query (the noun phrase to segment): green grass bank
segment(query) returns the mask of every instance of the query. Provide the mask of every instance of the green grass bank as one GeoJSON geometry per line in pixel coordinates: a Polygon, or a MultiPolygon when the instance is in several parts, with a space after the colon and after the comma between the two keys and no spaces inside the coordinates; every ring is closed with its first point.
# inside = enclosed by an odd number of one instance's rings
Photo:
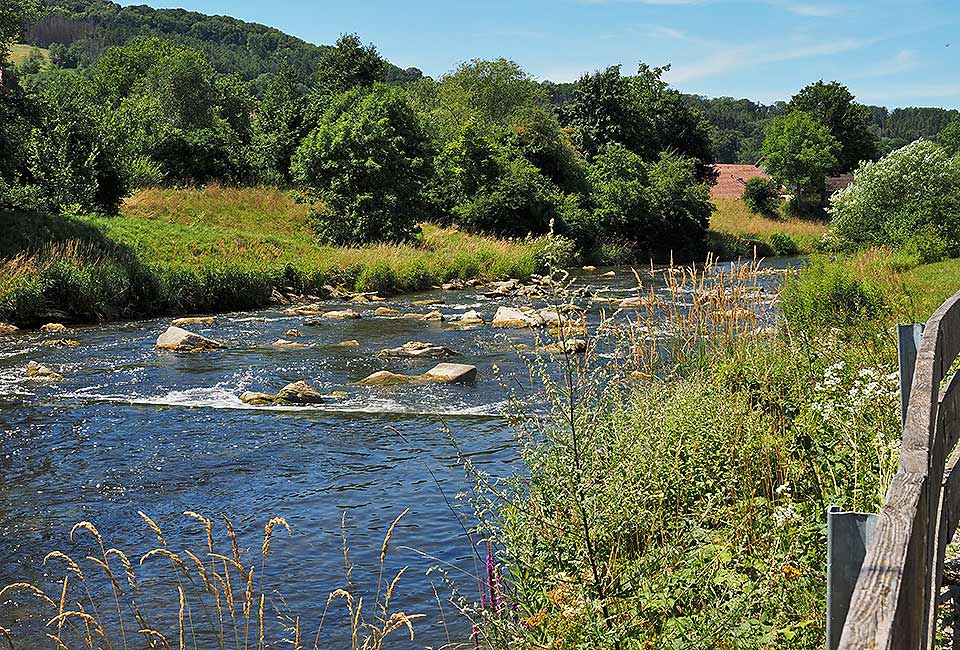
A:
{"type": "Polygon", "coordinates": [[[267,305],[273,287],[291,287],[304,293],[319,292],[325,284],[352,291],[377,291],[388,294],[420,290],[452,279],[528,277],[542,266],[550,242],[546,239],[510,241],[472,235],[425,224],[421,238],[412,244],[338,248],[317,245],[308,226],[307,209],[275,188],[208,188],[197,190],[151,189],[137,194],[124,203],[119,216],[52,216],[0,211],[0,320],[27,327],[52,319],[78,323],[154,315],[237,310],[267,305]]]}

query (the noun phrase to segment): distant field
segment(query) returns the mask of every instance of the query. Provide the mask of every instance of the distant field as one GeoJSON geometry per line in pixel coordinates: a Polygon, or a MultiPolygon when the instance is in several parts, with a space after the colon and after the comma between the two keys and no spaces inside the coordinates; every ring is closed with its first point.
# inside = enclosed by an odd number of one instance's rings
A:
{"type": "Polygon", "coordinates": [[[794,219],[773,219],[753,214],[740,199],[716,198],[712,200],[717,208],[710,220],[710,229],[716,232],[744,238],[758,239],[768,243],[770,236],[776,233],[786,234],[795,240],[802,252],[810,252],[816,241],[827,231],[828,223],[821,221],[794,219]]]}
{"type": "Polygon", "coordinates": [[[14,44],[11,48],[10,59],[13,63],[18,64],[29,56],[32,51],[35,50],[39,51],[48,66],[51,62],[49,50],[44,48],[39,48],[31,45],[21,44],[14,44]]]}

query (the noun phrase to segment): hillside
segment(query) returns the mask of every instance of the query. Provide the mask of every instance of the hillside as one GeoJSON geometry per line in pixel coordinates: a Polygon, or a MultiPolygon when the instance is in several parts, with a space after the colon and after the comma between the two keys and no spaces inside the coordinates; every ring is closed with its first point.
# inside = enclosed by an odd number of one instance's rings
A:
{"type": "MultiPolygon", "coordinates": [[[[235,73],[252,82],[262,75],[275,72],[282,61],[287,60],[305,81],[312,74],[326,46],[314,45],[274,28],[225,16],[213,16],[181,9],[156,9],[142,5],[123,7],[108,0],[41,0],[44,11],[40,19],[26,27],[24,43],[49,49],[52,60],[61,67],[74,68],[91,66],[106,48],[125,43],[136,36],[162,36],[200,50],[217,70],[223,73],[235,73]]],[[[387,77],[389,81],[403,82],[421,77],[422,73],[414,68],[405,70],[388,63],[387,77]]]]}

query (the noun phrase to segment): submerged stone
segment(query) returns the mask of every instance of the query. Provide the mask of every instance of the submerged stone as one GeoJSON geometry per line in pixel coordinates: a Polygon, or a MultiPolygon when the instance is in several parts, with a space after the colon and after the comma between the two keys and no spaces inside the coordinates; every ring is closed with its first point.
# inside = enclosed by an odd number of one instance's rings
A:
{"type": "Polygon", "coordinates": [[[300,330],[296,329],[290,329],[285,332],[285,336],[293,338],[304,336],[300,330]]]}
{"type": "Polygon", "coordinates": [[[375,315],[399,315],[401,312],[395,309],[387,307],[377,307],[374,312],[375,315]]]}
{"type": "Polygon", "coordinates": [[[420,376],[424,380],[441,383],[472,383],[476,380],[477,372],[476,366],[464,364],[450,363],[440,363],[420,376]]]}
{"type": "Polygon", "coordinates": [[[25,371],[25,376],[32,378],[54,380],[61,380],[65,377],[59,373],[53,371],[46,366],[35,361],[30,360],[27,365],[25,371]]]}
{"type": "Polygon", "coordinates": [[[424,299],[422,300],[417,300],[412,302],[411,305],[422,306],[439,305],[444,304],[444,300],[440,299],[424,299]]]}
{"type": "Polygon", "coordinates": [[[40,331],[46,333],[61,333],[67,331],[68,328],[64,325],[60,323],[47,323],[40,328],[40,331]]]}
{"type": "Polygon", "coordinates": [[[360,347],[360,343],[357,339],[352,339],[348,340],[341,341],[332,345],[332,347],[360,347]]]}
{"type": "Polygon", "coordinates": [[[321,317],[325,319],[342,320],[358,319],[362,317],[357,311],[350,309],[346,309],[344,310],[338,310],[328,311],[321,314],[321,317]]]}
{"type": "Polygon", "coordinates": [[[56,339],[52,339],[45,341],[45,345],[52,346],[59,346],[76,347],[80,345],[80,341],[75,339],[70,339],[58,338],[56,339]]]}
{"type": "Polygon", "coordinates": [[[239,396],[239,398],[243,403],[256,406],[268,405],[273,403],[277,397],[270,394],[250,391],[246,391],[239,396]]]}
{"type": "Polygon", "coordinates": [[[171,321],[171,325],[179,327],[191,325],[211,325],[215,324],[215,318],[211,316],[200,316],[198,317],[190,317],[178,318],[171,321]]]}
{"type": "Polygon", "coordinates": [[[586,352],[587,348],[587,343],[584,339],[574,338],[556,342],[545,346],[541,348],[544,352],[557,353],[577,354],[586,352]]]}
{"type": "Polygon", "coordinates": [[[455,322],[466,325],[473,324],[483,324],[484,322],[480,313],[475,310],[470,310],[463,313],[455,322]]]}
{"type": "Polygon", "coordinates": [[[309,347],[305,344],[301,343],[287,340],[281,338],[274,342],[272,345],[276,347],[297,348],[302,348],[309,347]]]}
{"type": "Polygon", "coordinates": [[[19,331],[19,328],[13,325],[4,323],[0,323],[0,335],[8,335],[13,334],[19,331]]]}
{"type": "Polygon", "coordinates": [[[408,383],[416,381],[416,377],[395,373],[386,370],[376,372],[359,381],[358,384],[365,385],[374,385],[385,386],[408,383]]]}
{"type": "Polygon", "coordinates": [[[156,348],[181,352],[193,352],[210,351],[225,348],[224,343],[196,334],[175,326],[171,326],[157,338],[156,348]]]}

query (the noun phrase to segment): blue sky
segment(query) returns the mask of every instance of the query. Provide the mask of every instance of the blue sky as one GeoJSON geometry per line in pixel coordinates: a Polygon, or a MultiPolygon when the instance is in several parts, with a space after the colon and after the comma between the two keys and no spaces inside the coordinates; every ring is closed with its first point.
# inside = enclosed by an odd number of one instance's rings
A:
{"type": "Polygon", "coordinates": [[[270,25],[314,43],[332,43],[342,32],[357,32],[364,41],[374,42],[384,56],[401,67],[416,66],[435,78],[467,59],[504,56],[515,60],[538,79],[573,81],[582,73],[622,62],[625,71],[633,72],[640,60],[652,65],[672,64],[667,79],[680,90],[714,96],[729,95],[767,102],[788,98],[801,86],[821,78],[845,82],[863,103],[898,106],[960,106],[960,0],[549,0],[464,2],[453,0],[353,0],[347,1],[293,0],[147,0],[152,7],[181,7],[206,13],[225,14],[270,25]]]}

